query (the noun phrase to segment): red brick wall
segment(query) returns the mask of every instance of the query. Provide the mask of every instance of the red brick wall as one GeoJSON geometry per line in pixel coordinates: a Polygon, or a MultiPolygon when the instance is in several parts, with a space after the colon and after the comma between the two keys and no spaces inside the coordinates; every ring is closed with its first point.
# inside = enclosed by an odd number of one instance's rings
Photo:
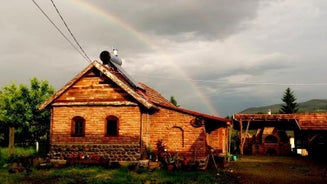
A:
{"type": "Polygon", "coordinates": [[[188,157],[197,159],[205,157],[207,153],[207,144],[216,149],[222,152],[226,151],[225,148],[227,132],[225,128],[221,128],[211,132],[210,134],[206,134],[204,127],[196,128],[192,127],[189,122],[194,116],[162,108],[156,113],[149,115],[145,113],[141,115],[140,110],[138,106],[71,106],[67,107],[54,107],[52,112],[51,133],[51,144],[55,145],[66,144],[85,144],[139,144],[140,138],[140,123],[142,120],[142,138],[143,146],[150,145],[154,151],[158,140],[162,140],[169,152],[178,152],[188,157]],[[74,116],[82,116],[85,120],[85,137],[71,137],[71,121],[74,116]],[[116,116],[119,120],[119,136],[115,136],[109,137],[105,136],[105,129],[106,117],[110,115],[116,116]]]}
{"type": "Polygon", "coordinates": [[[209,134],[207,134],[207,141],[208,145],[209,145],[215,150],[221,153],[225,153],[227,152],[228,134],[228,129],[223,127],[218,129],[217,129],[213,131],[209,134]]]}
{"type": "Polygon", "coordinates": [[[140,130],[140,111],[138,106],[71,106],[67,107],[54,107],[52,112],[51,133],[51,144],[119,144],[139,144],[140,136],[139,132],[140,130]],[[71,137],[71,122],[73,117],[80,116],[85,119],[85,137],[71,137]],[[119,136],[110,136],[112,137],[105,136],[105,129],[106,117],[111,115],[116,116],[119,120],[119,136]]]}
{"type": "Polygon", "coordinates": [[[225,149],[225,141],[226,129],[221,128],[221,129],[214,131],[210,134],[206,134],[204,127],[195,128],[190,125],[190,120],[194,118],[194,116],[189,115],[163,108],[160,108],[159,112],[152,115],[148,115],[144,114],[142,117],[143,121],[142,128],[142,139],[145,145],[150,145],[154,151],[156,148],[156,144],[158,140],[162,140],[165,145],[170,152],[182,152],[186,156],[194,158],[194,157],[201,158],[205,157],[207,153],[207,137],[210,142],[211,146],[217,149],[225,149]]]}
{"type": "Polygon", "coordinates": [[[125,102],[132,101],[136,104],[134,100],[124,91],[111,81],[97,75],[90,71],[60,96],[56,99],[55,103],[60,102],[61,106],[52,106],[51,134],[50,143],[53,145],[88,145],[95,144],[99,145],[104,144],[120,145],[124,144],[136,145],[140,143],[140,130],[142,127],[142,145],[146,146],[150,145],[155,151],[158,140],[162,140],[169,152],[180,152],[189,157],[198,159],[206,156],[207,150],[207,144],[216,149],[225,149],[225,137],[227,134],[225,129],[219,129],[214,131],[210,134],[206,134],[204,127],[195,128],[190,125],[190,120],[196,117],[190,115],[163,108],[151,115],[144,113],[142,114],[139,106],[128,105],[121,105],[125,102]],[[79,115],[85,119],[85,136],[81,137],[75,137],[71,136],[72,127],[72,118],[79,115]],[[119,121],[119,136],[105,136],[106,119],[109,116],[116,116],[119,121]],[[83,105],[77,106],[75,102],[80,102],[85,104],[88,102],[116,102],[116,105],[106,106],[102,105],[93,105],[87,106],[83,105]],[[66,106],[61,105],[66,104],[66,106]]]}

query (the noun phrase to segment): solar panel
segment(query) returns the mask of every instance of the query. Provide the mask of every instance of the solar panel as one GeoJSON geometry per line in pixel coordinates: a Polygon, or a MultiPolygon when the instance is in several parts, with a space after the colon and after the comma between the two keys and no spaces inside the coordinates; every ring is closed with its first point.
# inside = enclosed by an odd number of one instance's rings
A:
{"type": "Polygon", "coordinates": [[[112,64],[117,71],[124,76],[128,83],[132,86],[136,88],[139,88],[145,90],[140,86],[138,85],[136,81],[134,81],[130,75],[119,65],[114,62],[111,62],[110,60],[110,64],[112,64]]]}

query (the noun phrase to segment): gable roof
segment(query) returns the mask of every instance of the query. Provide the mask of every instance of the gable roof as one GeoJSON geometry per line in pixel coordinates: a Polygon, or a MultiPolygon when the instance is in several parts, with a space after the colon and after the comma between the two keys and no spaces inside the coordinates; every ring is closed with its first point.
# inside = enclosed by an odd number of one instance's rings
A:
{"type": "Polygon", "coordinates": [[[155,106],[146,99],[145,100],[144,96],[139,93],[129,84],[127,79],[122,75],[117,72],[116,72],[111,68],[107,66],[103,65],[97,61],[94,61],[91,63],[83,70],[78,74],[64,86],[53,95],[46,101],[42,104],[40,105],[39,110],[45,109],[47,107],[52,103],[67,90],[79,80],[80,78],[94,67],[98,69],[99,71],[110,79],[130,95],[145,107],[149,109],[152,108],[156,108],[155,106]]]}
{"type": "Polygon", "coordinates": [[[94,67],[98,69],[102,74],[106,76],[110,79],[130,95],[141,104],[148,109],[156,109],[160,106],[168,109],[202,118],[207,121],[206,127],[209,123],[210,127],[216,127],[227,126],[230,120],[223,118],[219,117],[198,112],[178,107],[177,107],[171,103],[158,92],[150,87],[142,83],[139,83],[139,86],[136,84],[124,74],[120,73],[122,71],[116,70],[107,65],[104,65],[97,61],[94,61],[78,74],[64,86],[53,95],[38,108],[41,110],[47,108],[51,104],[80,79],[84,75],[94,67]],[[217,121],[221,123],[217,124],[217,121]]]}
{"type": "Polygon", "coordinates": [[[183,113],[192,115],[203,118],[226,123],[230,121],[229,119],[223,118],[194,111],[179,107],[178,107],[174,105],[165,98],[158,92],[150,87],[142,83],[139,83],[139,84],[145,91],[145,93],[148,97],[151,102],[158,106],[177,111],[183,113]]]}
{"type": "Polygon", "coordinates": [[[308,130],[327,130],[327,113],[309,113],[303,114],[297,113],[299,114],[270,114],[272,115],[266,114],[233,114],[234,128],[236,129],[240,129],[240,124],[242,121],[242,127],[246,127],[248,121],[250,121],[249,129],[255,129],[260,128],[266,126],[274,126],[282,129],[295,130],[293,129],[308,130]]]}

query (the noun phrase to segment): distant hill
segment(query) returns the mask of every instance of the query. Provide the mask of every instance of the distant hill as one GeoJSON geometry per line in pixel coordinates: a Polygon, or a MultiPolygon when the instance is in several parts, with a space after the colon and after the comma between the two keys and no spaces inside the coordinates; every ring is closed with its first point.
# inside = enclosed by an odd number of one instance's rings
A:
{"type": "MultiPolygon", "coordinates": [[[[305,113],[322,112],[327,112],[327,99],[313,99],[305,102],[299,103],[299,112],[305,113]]],[[[272,113],[278,113],[280,109],[283,104],[281,103],[282,104],[277,104],[259,107],[254,107],[248,108],[240,112],[241,113],[248,114],[263,113],[267,113],[269,109],[270,109],[272,113]]]]}

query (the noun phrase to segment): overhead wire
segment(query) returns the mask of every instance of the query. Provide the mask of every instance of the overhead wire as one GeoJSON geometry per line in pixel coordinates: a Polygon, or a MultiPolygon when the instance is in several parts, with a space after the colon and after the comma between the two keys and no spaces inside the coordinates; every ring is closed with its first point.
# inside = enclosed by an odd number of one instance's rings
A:
{"type": "Polygon", "coordinates": [[[84,55],[88,60],[89,62],[93,62],[91,60],[86,53],[82,47],[79,43],[69,27],[68,26],[68,25],[61,14],[59,10],[55,4],[53,0],[51,0],[52,4],[54,7],[57,13],[61,19],[68,31],[73,39],[80,49],[84,55]]]}
{"type": "MultiPolygon", "coordinates": [[[[35,0],[32,0],[33,2],[42,13],[50,22],[57,30],[70,44],[86,61],[91,62],[92,62],[90,58],[88,56],[85,51],[79,43],[61,14],[59,10],[55,4],[53,0],[51,0],[52,4],[60,18],[76,44],[79,46],[77,48],[74,43],[72,43],[70,39],[67,38],[67,37],[60,29],[43,10],[38,4],[35,0]]],[[[217,80],[207,80],[191,79],[187,79],[187,80],[195,82],[196,82],[219,83],[237,85],[235,84],[242,85],[266,85],[287,86],[323,86],[327,85],[327,83],[284,83],[264,82],[233,82],[217,80]]],[[[150,75],[152,76],[148,78],[158,78],[170,80],[179,80],[175,78],[160,77],[156,76],[157,77],[150,75]]],[[[143,75],[138,75],[138,76],[147,78],[149,76],[143,75]]]]}
{"type": "Polygon", "coordinates": [[[68,38],[60,29],[51,19],[39,5],[35,0],[32,0],[32,1],[34,4],[41,12],[47,19],[56,29],[64,38],[82,57],[88,62],[92,61],[87,56],[87,55],[85,56],[80,50],[80,49],[75,46],[73,42],[72,43],[70,39],[68,39],[68,38]]]}

